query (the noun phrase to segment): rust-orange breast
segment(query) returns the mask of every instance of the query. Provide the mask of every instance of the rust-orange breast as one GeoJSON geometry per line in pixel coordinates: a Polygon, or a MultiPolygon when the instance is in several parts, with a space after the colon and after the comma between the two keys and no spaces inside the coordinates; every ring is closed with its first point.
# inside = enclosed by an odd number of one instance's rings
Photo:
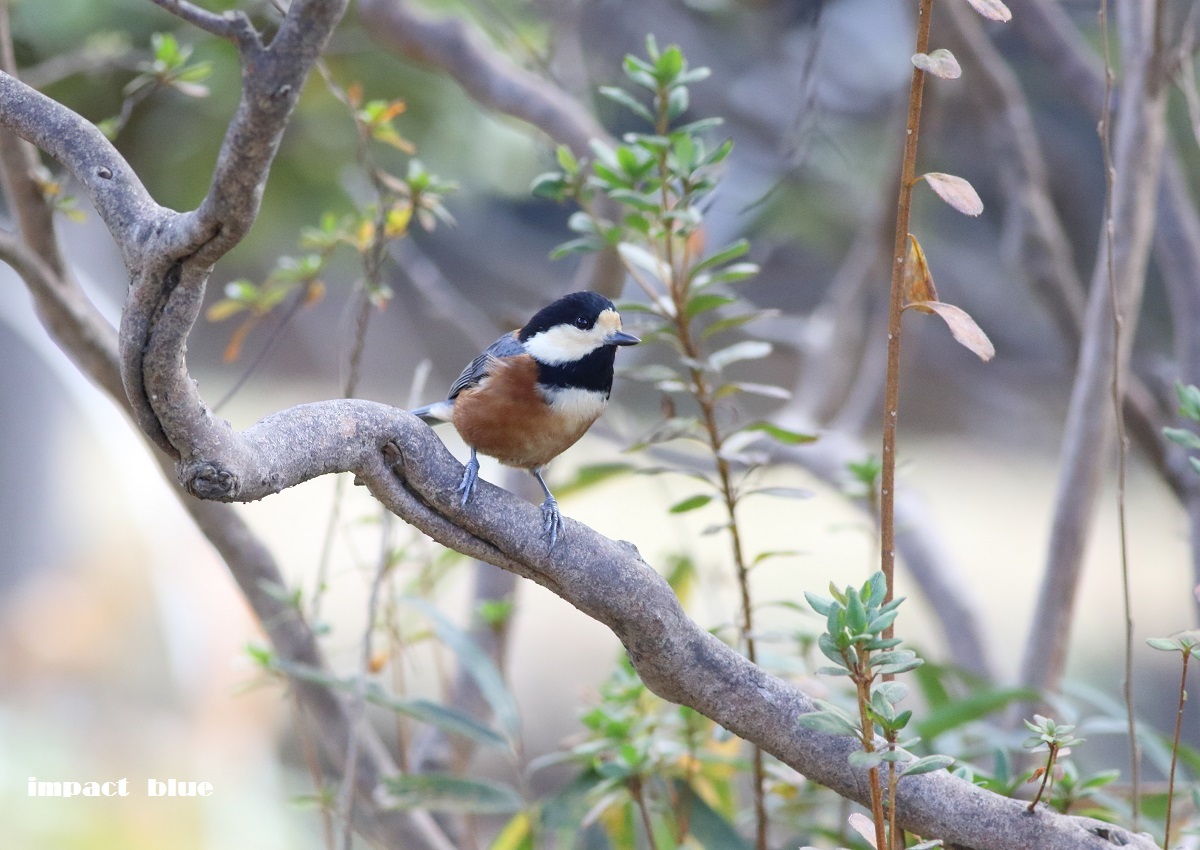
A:
{"type": "Polygon", "coordinates": [[[486,377],[477,385],[463,391],[456,397],[453,412],[453,423],[465,442],[481,453],[495,458],[505,465],[528,469],[541,467],[579,440],[603,410],[605,399],[602,393],[590,404],[568,403],[550,404],[537,387],[538,366],[531,356],[520,356],[491,361],[486,377]]]}

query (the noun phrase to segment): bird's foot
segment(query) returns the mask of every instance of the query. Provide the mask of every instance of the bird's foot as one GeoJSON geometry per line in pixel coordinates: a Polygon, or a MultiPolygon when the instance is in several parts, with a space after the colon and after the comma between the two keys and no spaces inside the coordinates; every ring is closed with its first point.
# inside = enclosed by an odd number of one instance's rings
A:
{"type": "Polygon", "coordinates": [[[558,508],[557,501],[549,494],[541,506],[544,520],[544,533],[547,537],[549,542],[549,548],[553,550],[562,527],[562,518],[558,508]]]}
{"type": "Polygon", "coordinates": [[[480,466],[476,455],[473,451],[471,457],[467,463],[465,469],[464,474],[456,492],[461,494],[460,506],[465,506],[476,488],[480,466]]]}

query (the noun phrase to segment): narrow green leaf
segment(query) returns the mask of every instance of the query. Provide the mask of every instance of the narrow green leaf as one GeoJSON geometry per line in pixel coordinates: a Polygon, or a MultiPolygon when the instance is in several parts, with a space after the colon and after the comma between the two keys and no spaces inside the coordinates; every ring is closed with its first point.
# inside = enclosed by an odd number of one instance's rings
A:
{"type": "Polygon", "coordinates": [[[1176,392],[1179,403],[1179,413],[1183,416],[1194,421],[1200,421],[1200,387],[1193,385],[1186,385],[1178,380],[1175,385],[1176,392]]]}
{"type": "Polygon", "coordinates": [[[500,734],[457,709],[421,698],[400,700],[390,697],[379,688],[371,688],[366,695],[367,701],[398,713],[429,724],[445,732],[458,735],[480,744],[502,748],[509,747],[509,742],[500,734]]]}
{"type": "Polygon", "coordinates": [[[713,500],[713,496],[706,494],[698,494],[678,502],[669,508],[669,513],[677,514],[692,511],[702,507],[706,505],[713,500]]]}
{"type": "Polygon", "coordinates": [[[813,731],[841,737],[849,736],[856,737],[859,731],[851,721],[839,712],[832,710],[820,710],[800,715],[797,719],[797,723],[802,727],[813,731]]]}
{"type": "Polygon", "coordinates": [[[1185,429],[1169,427],[1164,427],[1162,430],[1165,437],[1170,440],[1190,450],[1200,450],[1200,436],[1189,430],[1185,429]]]}
{"type": "Polygon", "coordinates": [[[467,633],[449,620],[442,612],[425,600],[408,596],[404,601],[424,614],[431,622],[440,641],[453,651],[464,669],[476,684],[499,724],[511,741],[517,740],[520,734],[520,717],[516,702],[497,667],[470,637],[467,633]]]}
{"type": "Polygon", "coordinates": [[[762,487],[752,489],[745,492],[744,495],[765,495],[782,498],[797,499],[809,499],[814,496],[813,492],[804,488],[790,487],[762,487]]]}
{"type": "Polygon", "coordinates": [[[769,422],[759,421],[743,427],[740,431],[761,432],[784,445],[798,445],[811,443],[817,441],[817,436],[789,430],[769,422]]]}
{"type": "Polygon", "coordinates": [[[387,777],[383,781],[392,798],[391,805],[396,808],[433,810],[477,814],[510,814],[521,809],[523,804],[517,792],[508,785],[441,774],[423,774],[387,777]]]}
{"type": "Polygon", "coordinates": [[[868,769],[877,767],[884,762],[884,753],[880,751],[867,752],[862,750],[856,750],[850,754],[848,759],[851,766],[858,769],[868,769]]]}
{"type": "Polygon", "coordinates": [[[655,123],[654,118],[648,108],[623,89],[610,86],[602,86],[598,90],[601,95],[616,103],[621,105],[651,124],[655,123]]]}
{"type": "Polygon", "coordinates": [[[918,759],[906,765],[901,772],[901,776],[914,776],[948,768],[954,763],[955,759],[945,755],[935,754],[918,759]]]}
{"type": "Polygon", "coordinates": [[[737,301],[734,297],[713,293],[702,292],[693,296],[688,300],[685,310],[686,317],[692,318],[703,313],[728,305],[737,301]]]}
{"type": "Polygon", "coordinates": [[[695,264],[689,274],[689,278],[693,278],[698,274],[708,269],[723,265],[746,254],[749,250],[749,242],[745,239],[740,239],[735,242],[695,264]]]}
{"type": "Polygon", "coordinates": [[[688,826],[692,837],[706,850],[751,850],[752,845],[743,838],[730,822],[713,808],[686,783],[676,779],[673,783],[675,790],[675,804],[679,811],[688,811],[688,826]]]}
{"type": "Polygon", "coordinates": [[[579,169],[579,162],[570,148],[566,145],[559,145],[556,151],[556,159],[561,169],[569,175],[573,175],[577,173],[579,169]]]}
{"type": "Polygon", "coordinates": [[[1031,688],[1007,687],[974,692],[960,699],[953,700],[935,708],[926,714],[917,725],[917,731],[926,741],[932,741],[942,734],[999,711],[1015,701],[1040,699],[1039,692],[1031,688]]]}
{"type": "Polygon", "coordinates": [[[817,595],[808,591],[804,591],[804,595],[809,604],[818,615],[827,616],[834,603],[832,600],[817,595]]]}
{"type": "Polygon", "coordinates": [[[707,366],[714,371],[720,371],[733,363],[746,360],[765,358],[772,352],[773,348],[770,343],[758,340],[744,340],[712,353],[707,359],[707,366]]]}
{"type": "Polygon", "coordinates": [[[567,188],[567,180],[562,174],[554,172],[548,172],[539,175],[533,179],[530,191],[533,196],[561,202],[565,197],[567,188]]]}
{"type": "Polygon", "coordinates": [[[1168,638],[1149,638],[1146,641],[1149,646],[1158,650],[1169,651],[1183,651],[1182,645],[1176,640],[1168,638]]]}

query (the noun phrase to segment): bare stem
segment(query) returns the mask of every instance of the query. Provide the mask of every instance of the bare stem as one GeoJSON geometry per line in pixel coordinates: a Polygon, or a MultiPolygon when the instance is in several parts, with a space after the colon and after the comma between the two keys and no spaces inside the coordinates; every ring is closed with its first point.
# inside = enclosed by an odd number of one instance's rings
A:
{"type": "MultiPolygon", "coordinates": [[[[903,277],[908,248],[909,223],[925,73],[914,65],[910,87],[908,112],[896,219],[889,308],[884,416],[883,420],[880,523],[881,567],[887,583],[886,602],[894,597],[895,533],[895,457],[899,394],[899,368],[903,277]]],[[[928,52],[932,0],[920,0],[918,19],[916,51],[920,53],[928,52]]],[[[892,638],[893,630],[890,625],[884,632],[885,639],[892,638]]]]}
{"type": "MultiPolygon", "coordinates": [[[[1190,655],[1190,651],[1183,651],[1182,656],[1182,668],[1179,692],[1179,700],[1172,749],[1172,757],[1169,774],[1163,848],[1169,850],[1175,775],[1184,708],[1187,699],[1186,690],[1186,679],[1188,662],[1190,655]]],[[[1136,798],[1136,787],[1133,792],[1136,798]]]]}
{"type": "MultiPolygon", "coordinates": [[[[855,671],[852,677],[857,689],[857,700],[860,714],[861,738],[864,751],[868,753],[874,752],[874,724],[869,715],[868,708],[870,701],[870,675],[868,666],[869,651],[858,647],[856,661],[849,667],[855,671]]],[[[871,808],[875,831],[875,846],[884,850],[888,848],[883,805],[883,797],[878,765],[868,769],[871,808]]]]}
{"type": "Polygon", "coordinates": [[[1046,766],[1044,770],[1042,780],[1037,793],[1031,802],[1028,807],[1028,811],[1033,811],[1045,792],[1050,781],[1056,760],[1059,745],[1052,742],[1048,744],[1049,750],[1046,766]]]}
{"type": "Polygon", "coordinates": [[[1111,392],[1117,439],[1117,510],[1122,582],[1125,645],[1123,687],[1129,740],[1132,813],[1132,827],[1137,830],[1140,818],[1139,761],[1133,688],[1133,628],[1126,508],[1127,457],[1129,444],[1124,413],[1123,369],[1120,355],[1123,320],[1117,288],[1113,247],[1115,228],[1113,213],[1113,193],[1114,173],[1111,146],[1111,127],[1113,76],[1109,41],[1107,0],[1101,0],[1098,14],[1102,41],[1105,70],[1105,93],[1101,119],[1098,126],[1105,172],[1105,259],[1112,314],[1112,373],[1111,392]]]}

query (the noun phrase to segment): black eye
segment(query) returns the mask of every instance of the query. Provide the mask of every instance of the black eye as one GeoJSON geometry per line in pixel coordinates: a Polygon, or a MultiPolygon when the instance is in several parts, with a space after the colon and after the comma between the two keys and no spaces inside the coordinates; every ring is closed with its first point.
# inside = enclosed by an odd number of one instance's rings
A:
{"type": "Polygon", "coordinates": [[[575,317],[574,323],[575,327],[584,330],[590,329],[593,325],[593,321],[584,316],[575,317]]]}

